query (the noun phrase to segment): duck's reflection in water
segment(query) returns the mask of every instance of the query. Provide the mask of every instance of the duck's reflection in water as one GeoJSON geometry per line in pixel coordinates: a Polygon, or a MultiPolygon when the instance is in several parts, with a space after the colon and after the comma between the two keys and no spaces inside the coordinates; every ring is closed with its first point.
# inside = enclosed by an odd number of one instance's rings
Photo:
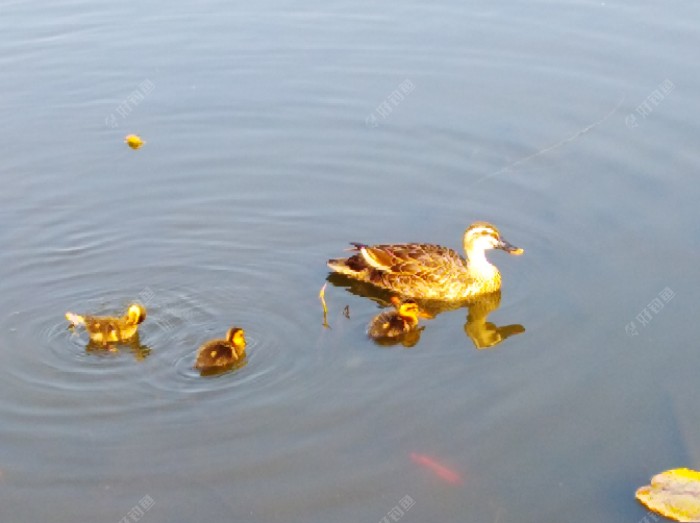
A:
{"type": "Polygon", "coordinates": [[[421,326],[406,333],[398,337],[392,338],[371,338],[376,345],[386,347],[401,345],[405,348],[411,348],[419,343],[422,331],[425,329],[425,326],[421,326]]]}
{"type": "MultiPolygon", "coordinates": [[[[499,308],[501,299],[501,290],[466,301],[415,300],[422,311],[434,317],[442,313],[463,308],[467,308],[467,315],[464,327],[464,332],[477,349],[487,349],[495,346],[512,336],[526,332],[524,326],[520,324],[511,324],[500,326],[488,321],[488,316],[499,308]]],[[[391,305],[392,293],[378,288],[376,286],[335,273],[331,273],[326,280],[336,287],[344,288],[352,294],[370,299],[385,307],[391,305]]],[[[416,345],[420,339],[421,333],[425,327],[421,327],[408,332],[403,339],[375,340],[379,345],[395,345],[400,343],[407,347],[416,345]]]]}
{"type": "Polygon", "coordinates": [[[139,334],[137,333],[126,341],[118,342],[111,342],[104,344],[95,342],[90,339],[85,348],[86,353],[97,355],[115,354],[125,350],[129,351],[137,361],[143,361],[150,355],[151,349],[147,345],[141,344],[139,334]]]}
{"type": "Polygon", "coordinates": [[[468,309],[467,319],[464,325],[464,332],[471,340],[477,349],[485,349],[493,347],[497,345],[511,336],[525,332],[524,326],[520,324],[513,324],[498,326],[491,322],[487,321],[489,314],[500,307],[501,293],[499,290],[498,292],[483,296],[467,305],[468,309]]]}
{"type": "Polygon", "coordinates": [[[205,377],[210,377],[217,376],[228,373],[232,371],[241,369],[247,365],[247,359],[244,354],[239,360],[224,366],[199,369],[200,376],[205,377]]]}

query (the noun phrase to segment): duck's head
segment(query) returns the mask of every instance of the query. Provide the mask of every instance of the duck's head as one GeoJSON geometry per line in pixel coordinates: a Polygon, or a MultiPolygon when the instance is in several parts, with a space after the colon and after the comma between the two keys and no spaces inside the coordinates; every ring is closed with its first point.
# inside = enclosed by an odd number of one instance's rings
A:
{"type": "Polygon", "coordinates": [[[501,237],[500,233],[496,227],[486,222],[474,222],[465,232],[463,241],[466,254],[480,252],[491,249],[500,249],[513,255],[520,255],[524,253],[523,249],[514,246],[501,237]]]}
{"type": "Polygon", "coordinates": [[[398,315],[403,318],[410,320],[413,323],[417,323],[419,317],[424,318],[432,318],[432,316],[421,309],[415,301],[411,299],[409,299],[402,301],[396,297],[392,297],[391,300],[392,304],[396,307],[398,315]]]}
{"type": "Polygon", "coordinates": [[[242,328],[234,327],[228,330],[226,338],[233,346],[239,349],[245,348],[246,345],[245,334],[244,330],[242,328]]]}
{"type": "Polygon", "coordinates": [[[127,311],[126,316],[129,323],[136,325],[142,323],[146,318],[146,309],[141,304],[135,303],[130,305],[127,311]]]}

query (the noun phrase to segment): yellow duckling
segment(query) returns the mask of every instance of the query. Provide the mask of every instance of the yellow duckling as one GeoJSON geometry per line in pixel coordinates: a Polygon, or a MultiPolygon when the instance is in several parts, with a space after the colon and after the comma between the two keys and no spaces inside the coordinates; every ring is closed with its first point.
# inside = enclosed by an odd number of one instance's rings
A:
{"type": "Polygon", "coordinates": [[[225,368],[234,364],[245,357],[245,349],[246,343],[244,330],[242,328],[234,327],[228,330],[228,331],[225,339],[217,339],[206,342],[199,348],[196,359],[195,368],[202,371],[207,371],[225,368]]]}
{"type": "Polygon", "coordinates": [[[368,336],[376,340],[398,338],[414,330],[418,327],[419,317],[428,318],[433,317],[420,309],[415,301],[411,300],[402,301],[396,297],[392,297],[391,301],[396,310],[383,312],[373,318],[368,327],[367,332],[368,336]]]}
{"type": "Polygon", "coordinates": [[[359,252],[347,258],[330,259],[327,264],[333,271],[412,298],[444,300],[449,301],[464,300],[500,290],[501,276],[497,268],[486,259],[485,250],[500,249],[514,255],[519,255],[525,252],[504,240],[495,226],[485,222],[476,222],[466,229],[463,239],[466,260],[453,250],[439,245],[414,243],[369,245],[354,242],[352,250],[359,252]]]}
{"type": "Polygon", "coordinates": [[[96,343],[105,344],[112,342],[122,342],[131,338],[137,333],[138,327],[146,318],[146,309],[140,304],[134,303],[128,307],[126,314],[122,317],[94,316],[87,315],[83,316],[69,312],[65,314],[66,319],[71,323],[70,327],[74,327],[80,325],[84,325],[92,341],[96,343]]]}

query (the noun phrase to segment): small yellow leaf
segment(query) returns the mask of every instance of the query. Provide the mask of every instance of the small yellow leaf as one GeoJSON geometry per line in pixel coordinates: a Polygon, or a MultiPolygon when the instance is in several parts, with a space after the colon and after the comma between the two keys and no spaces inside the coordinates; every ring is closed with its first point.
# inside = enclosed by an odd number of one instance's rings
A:
{"type": "Polygon", "coordinates": [[[675,469],[664,472],[653,477],[650,485],[639,488],[636,493],[636,499],[652,511],[674,520],[682,522],[700,522],[700,472],[688,469],[675,469]]]}
{"type": "Polygon", "coordinates": [[[138,149],[143,146],[145,142],[137,135],[131,134],[125,137],[125,143],[130,147],[133,149],[138,149]]]}

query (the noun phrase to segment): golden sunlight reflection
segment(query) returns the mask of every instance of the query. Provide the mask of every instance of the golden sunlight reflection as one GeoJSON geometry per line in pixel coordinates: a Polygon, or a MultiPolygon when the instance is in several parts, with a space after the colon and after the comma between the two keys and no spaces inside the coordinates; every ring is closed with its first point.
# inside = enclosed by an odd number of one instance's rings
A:
{"type": "MultiPolygon", "coordinates": [[[[484,349],[493,348],[512,336],[524,333],[526,329],[523,325],[516,323],[507,324],[499,326],[488,320],[490,314],[499,308],[501,301],[501,290],[471,300],[462,302],[429,300],[415,300],[424,315],[435,317],[442,313],[459,309],[466,308],[467,312],[466,320],[463,328],[466,335],[477,349],[484,349]]],[[[367,283],[334,273],[328,275],[327,281],[336,287],[342,288],[354,295],[369,298],[384,307],[392,306],[392,294],[367,283]]],[[[399,337],[374,339],[375,343],[385,346],[401,344],[405,347],[414,347],[420,340],[421,334],[427,325],[423,322],[420,326],[399,337]]],[[[382,311],[375,319],[382,315],[382,311]]]]}

